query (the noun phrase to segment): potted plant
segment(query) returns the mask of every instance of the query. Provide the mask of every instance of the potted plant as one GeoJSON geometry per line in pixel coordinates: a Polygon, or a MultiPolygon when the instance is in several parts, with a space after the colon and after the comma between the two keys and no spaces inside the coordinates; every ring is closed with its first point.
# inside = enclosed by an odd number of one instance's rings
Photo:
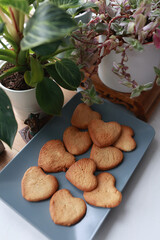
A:
{"type": "MultiPolygon", "coordinates": [[[[75,91],[80,84],[82,75],[80,69],[71,59],[67,58],[63,54],[63,58],[59,58],[59,53],[72,51],[74,47],[70,40],[71,32],[79,27],[79,26],[74,17],[81,12],[95,5],[92,3],[82,3],[77,0],[66,0],[62,1],[54,0],[20,0],[22,1],[14,0],[0,0],[0,31],[1,37],[0,42],[1,46],[0,53],[0,59],[7,63],[2,67],[0,77],[1,87],[11,99],[11,93],[16,94],[11,101],[13,105],[16,104],[16,111],[21,112],[19,104],[23,103],[22,109],[25,109],[25,113],[34,113],[30,106],[25,106],[31,99],[31,104],[35,98],[38,103],[35,103],[36,107],[35,112],[40,111],[39,106],[46,114],[59,115],[63,106],[64,96],[61,87],[75,91]],[[69,10],[74,8],[76,9],[72,15],[69,10]],[[9,88],[9,92],[8,94],[7,88],[9,88]]],[[[0,138],[10,146],[14,143],[5,138],[8,131],[7,119],[11,106],[4,109],[4,102],[0,100],[0,138]],[[5,110],[6,114],[2,116],[5,110]]],[[[10,127],[14,126],[15,122],[10,124],[10,127]]],[[[5,93],[1,91],[0,95],[3,94],[3,98],[5,93]]],[[[4,100],[8,101],[6,95],[4,100]]],[[[12,135],[12,138],[15,134],[16,130],[12,135]]],[[[24,115],[23,119],[28,115],[24,115]]]]}
{"type": "Polygon", "coordinates": [[[98,0],[100,1],[91,0],[96,3],[99,9],[94,12],[95,14],[91,21],[85,26],[80,29],[77,29],[73,34],[74,43],[77,49],[76,53],[77,63],[83,65],[85,70],[89,75],[90,79],[93,73],[98,73],[102,82],[112,88],[116,85],[116,90],[121,91],[121,86],[124,85],[128,92],[131,88],[131,97],[136,97],[140,95],[142,91],[151,89],[157,74],[157,83],[160,84],[160,71],[158,67],[160,63],[160,3],[156,0],[128,0],[108,1],[98,0]],[[139,82],[142,78],[152,82],[146,83],[141,83],[139,82]]]}

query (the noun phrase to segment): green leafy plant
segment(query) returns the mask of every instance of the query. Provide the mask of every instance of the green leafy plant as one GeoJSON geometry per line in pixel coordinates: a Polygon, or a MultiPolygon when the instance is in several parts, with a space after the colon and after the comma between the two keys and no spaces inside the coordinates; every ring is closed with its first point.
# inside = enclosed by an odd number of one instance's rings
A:
{"type": "MultiPolygon", "coordinates": [[[[12,64],[12,67],[4,71],[0,76],[0,80],[1,82],[7,77],[17,72],[23,74],[25,82],[29,87],[36,88],[36,95],[38,103],[44,112],[48,114],[60,115],[64,100],[63,91],[62,93],[61,87],[70,90],[75,90],[80,86],[82,75],[80,69],[74,61],[68,58],[63,54],[63,58],[59,56],[66,52],[71,51],[75,48],[70,39],[73,31],[80,27],[74,18],[80,12],[95,6],[93,3],[82,3],[77,0],[20,0],[0,0],[0,42],[1,46],[0,53],[0,60],[12,64]]],[[[3,91],[0,92],[0,97],[3,98],[0,102],[0,138],[10,146],[12,146],[13,141],[16,131],[16,126],[15,121],[8,120],[8,116],[13,117],[13,112],[11,112],[11,106],[3,91]],[[12,130],[10,134],[9,133],[8,125],[12,130]],[[9,109],[5,106],[9,106],[9,109]]]]}

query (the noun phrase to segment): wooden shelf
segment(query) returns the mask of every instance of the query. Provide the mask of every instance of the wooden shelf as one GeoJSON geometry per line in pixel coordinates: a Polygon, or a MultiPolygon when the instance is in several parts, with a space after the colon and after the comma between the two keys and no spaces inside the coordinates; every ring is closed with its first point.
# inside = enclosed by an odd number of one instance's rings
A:
{"type": "Polygon", "coordinates": [[[103,84],[97,75],[92,76],[92,80],[97,91],[101,97],[105,98],[114,103],[124,105],[124,106],[135,114],[135,116],[147,122],[152,113],[155,108],[160,101],[160,88],[155,82],[152,89],[148,91],[142,92],[142,94],[138,97],[134,98],[130,98],[130,93],[124,93],[112,90],[103,84]]]}

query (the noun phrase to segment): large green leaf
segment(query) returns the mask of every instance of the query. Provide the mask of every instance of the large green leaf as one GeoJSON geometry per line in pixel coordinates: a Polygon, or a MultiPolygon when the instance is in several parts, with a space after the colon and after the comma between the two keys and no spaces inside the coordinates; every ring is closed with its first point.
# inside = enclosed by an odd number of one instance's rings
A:
{"type": "Polygon", "coordinates": [[[29,5],[34,3],[36,1],[34,0],[27,0],[29,4],[29,5]]]}
{"type": "Polygon", "coordinates": [[[8,97],[2,89],[0,87],[0,139],[6,143],[7,143],[11,148],[17,131],[17,123],[15,119],[15,118],[10,101],[8,97]]]}
{"type": "Polygon", "coordinates": [[[81,80],[81,73],[79,69],[75,63],[71,60],[66,58],[63,59],[59,61],[56,61],[55,67],[58,73],[61,78],[65,83],[73,88],[78,88],[80,84],[81,80]]]}
{"type": "Polygon", "coordinates": [[[60,76],[57,71],[55,67],[55,64],[51,64],[53,65],[46,66],[46,68],[45,68],[51,77],[62,87],[69,90],[75,90],[78,88],[76,87],[71,86],[64,81],[60,76]]]}
{"type": "Polygon", "coordinates": [[[80,5],[79,0],[50,0],[54,3],[53,4],[61,8],[66,9],[70,8],[77,7],[80,5]]]}
{"type": "Polygon", "coordinates": [[[61,39],[71,32],[76,26],[76,22],[72,19],[70,15],[65,12],[64,10],[59,8],[52,3],[47,2],[45,3],[40,5],[33,16],[29,21],[26,28],[24,33],[24,37],[21,42],[22,51],[23,50],[27,50],[27,49],[39,46],[43,44],[53,42],[61,39]]]}
{"type": "Polygon", "coordinates": [[[27,14],[29,13],[29,5],[27,0],[0,0],[0,5],[14,7],[12,8],[16,8],[16,9],[21,11],[27,14]]]}
{"type": "Polygon", "coordinates": [[[38,102],[40,106],[43,110],[45,112],[48,114],[53,115],[60,115],[62,107],[64,102],[64,98],[63,93],[59,86],[52,80],[48,78],[45,77],[43,81],[42,82],[37,84],[36,91],[36,97],[38,102]]]}
{"type": "Polygon", "coordinates": [[[80,7],[77,9],[76,10],[75,15],[79,15],[78,14],[83,12],[87,10],[88,9],[92,8],[96,11],[98,12],[98,8],[99,9],[97,5],[92,2],[87,2],[85,3],[80,7]]]}
{"type": "Polygon", "coordinates": [[[39,46],[32,49],[32,50],[38,54],[38,55],[42,56],[46,56],[51,54],[55,52],[58,48],[61,43],[61,41],[55,41],[57,42],[46,43],[48,44],[43,44],[39,46]]]}

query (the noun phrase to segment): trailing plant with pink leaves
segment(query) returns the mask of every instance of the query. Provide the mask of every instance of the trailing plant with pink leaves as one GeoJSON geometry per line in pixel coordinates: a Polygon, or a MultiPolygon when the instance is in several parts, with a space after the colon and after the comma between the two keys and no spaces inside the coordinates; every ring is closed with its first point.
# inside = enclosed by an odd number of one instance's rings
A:
{"type": "MultiPolygon", "coordinates": [[[[125,1],[119,0],[108,1],[102,0],[91,0],[98,6],[98,11],[94,11],[94,15],[91,21],[87,25],[83,25],[72,33],[73,42],[75,49],[71,56],[77,59],[77,64],[82,66],[88,72],[89,78],[98,71],[98,66],[101,62],[104,56],[108,55],[111,51],[115,51],[117,53],[121,53],[121,62],[113,62],[113,72],[121,78],[120,82],[126,86],[132,89],[131,97],[136,97],[140,95],[142,91],[145,91],[151,89],[153,83],[149,83],[144,85],[139,85],[135,80],[131,78],[127,64],[128,58],[126,49],[134,49],[138,51],[143,51],[144,44],[149,43],[153,43],[159,52],[160,46],[160,1],[156,0],[123,0],[125,1]],[[99,36],[103,35],[103,41],[99,41],[99,36]]],[[[160,84],[160,69],[155,66],[155,71],[157,75],[157,84],[160,84]]]]}

